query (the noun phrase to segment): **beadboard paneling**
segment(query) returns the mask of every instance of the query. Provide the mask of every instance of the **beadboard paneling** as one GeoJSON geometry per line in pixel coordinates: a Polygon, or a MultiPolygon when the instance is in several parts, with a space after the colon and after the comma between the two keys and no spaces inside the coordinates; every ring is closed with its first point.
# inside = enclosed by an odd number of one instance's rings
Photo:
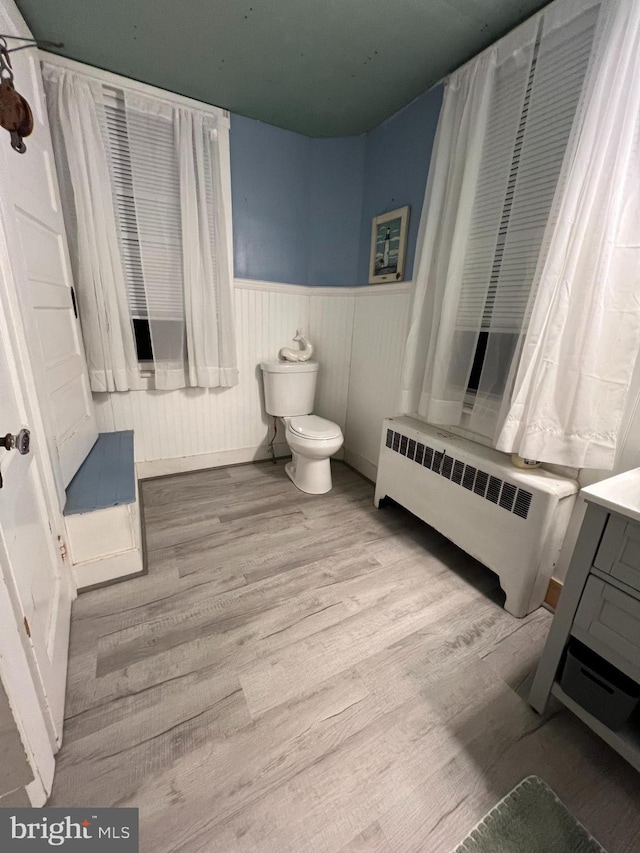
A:
{"type": "MultiPolygon", "coordinates": [[[[99,430],[104,431],[134,429],[136,460],[139,464],[194,456],[181,466],[187,470],[221,463],[216,460],[262,458],[269,437],[259,362],[276,358],[279,348],[290,344],[297,329],[307,331],[320,367],[315,412],[339,424],[345,433],[345,457],[368,476],[373,476],[377,462],[381,419],[395,413],[395,398],[404,345],[409,294],[406,286],[399,292],[378,288],[351,290],[315,289],[244,282],[234,290],[240,377],[239,385],[230,389],[184,389],[176,391],[140,391],[94,395],[99,430]]],[[[151,473],[156,467],[141,465],[139,471],[151,473]]]]}
{"type": "Polygon", "coordinates": [[[365,298],[356,298],[353,331],[345,449],[345,459],[364,474],[374,480],[377,465],[382,419],[396,413],[396,400],[407,328],[407,322],[410,294],[406,292],[396,294],[387,292],[378,294],[372,289],[365,298]]]}
{"type": "Polygon", "coordinates": [[[206,454],[202,467],[209,467],[211,453],[264,447],[268,440],[268,426],[264,406],[260,361],[277,358],[279,348],[291,344],[297,328],[307,331],[321,365],[318,383],[316,412],[345,427],[346,421],[350,350],[355,298],[327,291],[326,295],[313,296],[302,288],[269,288],[261,283],[253,287],[244,285],[235,289],[235,307],[240,376],[240,385],[230,389],[183,389],[176,391],[140,391],[94,395],[98,424],[101,431],[131,429],[135,431],[136,461],[140,462],[206,454]]]}
{"type": "Polygon", "coordinates": [[[320,364],[315,408],[318,414],[335,422],[345,431],[347,418],[349,380],[355,297],[323,295],[310,296],[309,337],[314,346],[314,357],[320,364]]]}

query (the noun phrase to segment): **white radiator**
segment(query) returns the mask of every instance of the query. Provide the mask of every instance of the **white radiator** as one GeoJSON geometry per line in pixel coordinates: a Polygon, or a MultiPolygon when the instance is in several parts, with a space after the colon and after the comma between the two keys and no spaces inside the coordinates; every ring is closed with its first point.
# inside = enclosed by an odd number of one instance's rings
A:
{"type": "Polygon", "coordinates": [[[542,605],[552,572],[558,558],[579,486],[575,480],[555,475],[541,469],[521,470],[514,467],[506,455],[417,420],[405,416],[384,420],[375,494],[375,506],[387,495],[436,529],[496,573],[506,596],[505,609],[519,618],[542,605]]]}

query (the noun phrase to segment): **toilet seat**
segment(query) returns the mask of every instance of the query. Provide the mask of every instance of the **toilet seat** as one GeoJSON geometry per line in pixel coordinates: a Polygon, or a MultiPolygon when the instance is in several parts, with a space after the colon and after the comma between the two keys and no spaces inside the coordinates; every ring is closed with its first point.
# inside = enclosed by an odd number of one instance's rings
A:
{"type": "Polygon", "coordinates": [[[342,434],[340,427],[336,424],[328,420],[315,415],[293,416],[289,421],[288,425],[292,432],[304,438],[315,439],[329,439],[336,438],[342,434]]]}

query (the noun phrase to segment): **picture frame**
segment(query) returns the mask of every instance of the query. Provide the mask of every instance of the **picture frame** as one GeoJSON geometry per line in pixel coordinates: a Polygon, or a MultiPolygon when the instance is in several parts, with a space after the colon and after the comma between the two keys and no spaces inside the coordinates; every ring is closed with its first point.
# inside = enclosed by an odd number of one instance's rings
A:
{"type": "Polygon", "coordinates": [[[396,282],[402,281],[404,276],[407,235],[409,216],[409,205],[374,217],[372,223],[369,275],[369,284],[396,282]]]}

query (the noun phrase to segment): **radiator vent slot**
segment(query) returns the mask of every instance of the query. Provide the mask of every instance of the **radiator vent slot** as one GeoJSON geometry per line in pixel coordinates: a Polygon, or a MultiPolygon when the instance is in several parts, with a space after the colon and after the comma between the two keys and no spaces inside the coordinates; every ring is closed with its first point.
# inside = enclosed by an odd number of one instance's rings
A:
{"type": "Polygon", "coordinates": [[[463,487],[469,490],[473,489],[476,473],[476,468],[470,465],[467,465],[466,464],[462,482],[463,487]]]}
{"type": "Polygon", "coordinates": [[[434,453],[432,448],[425,446],[423,465],[424,467],[431,468],[434,453]]]}
{"type": "Polygon", "coordinates": [[[452,457],[445,455],[443,461],[441,469],[441,473],[445,478],[450,479],[452,474],[453,464],[454,461],[452,457]]]}
{"type": "Polygon", "coordinates": [[[513,510],[513,506],[517,490],[515,486],[509,483],[504,483],[502,489],[499,501],[499,505],[510,512],[513,510]]]}
{"type": "Polygon", "coordinates": [[[500,494],[500,492],[503,482],[494,476],[490,476],[487,490],[486,495],[487,500],[489,500],[497,505],[500,494]]]}
{"type": "Polygon", "coordinates": [[[439,451],[387,428],[386,447],[405,456],[416,463],[430,469],[435,473],[448,479],[454,484],[462,487],[514,514],[523,519],[528,517],[533,496],[531,492],[517,487],[473,466],[462,462],[448,455],[443,451],[439,451]]]}
{"type": "Polygon", "coordinates": [[[482,497],[485,497],[485,494],[489,476],[487,473],[478,469],[474,486],[474,493],[482,497]]]}
{"type": "Polygon", "coordinates": [[[532,493],[519,489],[516,498],[513,510],[513,513],[525,519],[527,518],[532,498],[532,493]]]}

